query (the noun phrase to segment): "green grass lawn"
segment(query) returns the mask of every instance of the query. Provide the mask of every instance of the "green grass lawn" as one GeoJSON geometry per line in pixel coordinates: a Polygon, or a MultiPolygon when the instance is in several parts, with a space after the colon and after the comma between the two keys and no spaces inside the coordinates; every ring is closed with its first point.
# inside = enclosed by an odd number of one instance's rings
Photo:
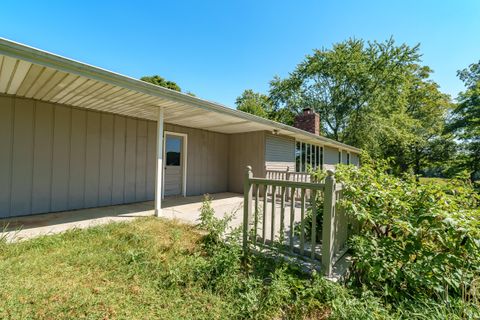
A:
{"type": "Polygon", "coordinates": [[[44,318],[48,319],[69,318],[110,319],[118,318],[127,319],[182,318],[194,315],[202,316],[208,314],[215,318],[225,315],[225,303],[220,296],[194,287],[190,288],[166,287],[161,281],[163,274],[171,272],[173,277],[176,270],[171,270],[172,263],[181,264],[183,257],[196,253],[200,236],[192,227],[151,219],[147,219],[128,224],[115,224],[84,230],[71,231],[61,235],[49,236],[11,245],[4,244],[0,246],[0,272],[1,276],[0,297],[0,318],[31,319],[44,318]]]}
{"type": "Polygon", "coordinates": [[[308,275],[300,271],[299,267],[267,255],[253,255],[246,263],[242,258],[241,248],[235,237],[225,242],[211,236],[215,226],[210,228],[210,233],[201,232],[195,227],[151,217],[127,223],[115,223],[83,230],[74,230],[62,234],[42,237],[18,243],[10,244],[0,241],[0,319],[350,319],[424,319],[429,313],[425,305],[421,305],[412,312],[401,309],[395,310],[367,292],[359,292],[328,281],[318,275],[308,275]]]}
{"type": "Polygon", "coordinates": [[[48,236],[13,244],[0,243],[0,319],[171,319],[294,318],[314,318],[349,319],[357,313],[360,319],[385,313],[375,301],[361,301],[351,296],[345,288],[317,277],[311,278],[299,272],[297,268],[292,267],[271,258],[253,258],[247,267],[242,263],[240,247],[235,245],[214,244],[206,245],[201,233],[194,227],[154,218],[147,218],[128,223],[118,223],[81,230],[74,230],[63,234],[48,236]]]}

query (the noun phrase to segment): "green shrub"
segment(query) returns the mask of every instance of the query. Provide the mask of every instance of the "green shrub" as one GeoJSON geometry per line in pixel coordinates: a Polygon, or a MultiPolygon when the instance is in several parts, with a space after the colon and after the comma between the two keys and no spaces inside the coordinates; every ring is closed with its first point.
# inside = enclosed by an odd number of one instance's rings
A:
{"type": "Polygon", "coordinates": [[[210,197],[206,197],[201,210],[199,226],[207,233],[202,240],[206,255],[194,256],[192,260],[175,269],[174,274],[169,273],[165,280],[177,279],[176,285],[188,286],[199,285],[206,289],[221,295],[225,301],[235,307],[232,311],[232,318],[247,319],[269,319],[276,318],[299,319],[312,318],[327,319],[388,319],[388,313],[383,307],[379,300],[367,294],[357,299],[348,289],[324,279],[314,273],[312,277],[302,272],[299,266],[290,264],[275,256],[259,254],[251,255],[247,264],[242,261],[242,252],[240,244],[241,233],[236,230],[229,232],[227,227],[232,215],[228,215],[223,218],[216,218],[211,203],[210,197]]]}
{"type": "Polygon", "coordinates": [[[480,277],[480,223],[479,196],[468,182],[455,180],[440,184],[420,184],[411,176],[398,177],[388,174],[388,161],[374,163],[367,157],[363,157],[362,167],[340,166],[336,172],[337,180],[344,183],[344,199],[342,203],[347,211],[359,220],[361,227],[359,234],[353,237],[352,243],[354,262],[351,275],[352,285],[359,287],[364,286],[389,302],[398,303],[411,300],[449,303],[453,300],[459,299],[468,304],[473,281],[480,277]]]}

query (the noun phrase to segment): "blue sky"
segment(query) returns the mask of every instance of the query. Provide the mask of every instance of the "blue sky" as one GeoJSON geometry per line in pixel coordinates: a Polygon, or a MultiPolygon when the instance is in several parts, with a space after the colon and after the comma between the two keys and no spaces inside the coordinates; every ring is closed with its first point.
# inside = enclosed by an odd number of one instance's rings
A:
{"type": "Polygon", "coordinates": [[[186,91],[190,91],[203,98],[233,107],[236,98],[246,89],[267,93],[273,75],[285,76],[314,48],[330,47],[334,43],[353,37],[369,40],[386,40],[392,35],[398,43],[404,42],[413,46],[420,42],[423,62],[434,70],[433,78],[445,92],[455,97],[463,87],[456,75],[456,71],[480,60],[480,1],[473,0],[401,1],[225,1],[47,1],[3,1],[0,16],[0,36],[133,77],[157,74],[176,82],[186,91]]]}

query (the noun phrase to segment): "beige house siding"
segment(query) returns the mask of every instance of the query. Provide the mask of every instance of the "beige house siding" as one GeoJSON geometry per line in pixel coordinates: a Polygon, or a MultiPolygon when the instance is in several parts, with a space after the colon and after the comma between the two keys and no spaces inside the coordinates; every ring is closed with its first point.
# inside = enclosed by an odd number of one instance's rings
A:
{"type": "Polygon", "coordinates": [[[187,134],[187,186],[186,191],[187,195],[199,195],[209,193],[224,192],[228,190],[228,177],[229,173],[228,168],[229,136],[225,134],[175,125],[165,124],[165,131],[187,134]]]}
{"type": "MultiPolygon", "coordinates": [[[[0,95],[0,174],[0,217],[24,215],[143,201],[154,199],[155,164],[157,127],[155,122],[106,113],[81,109],[33,100],[0,95]]],[[[184,133],[188,134],[187,153],[187,195],[197,195],[207,193],[223,192],[228,190],[228,135],[201,130],[165,124],[165,131],[184,133]]]]}
{"type": "Polygon", "coordinates": [[[249,133],[233,134],[229,136],[229,170],[228,191],[243,193],[243,179],[246,166],[251,165],[253,170],[254,176],[261,177],[265,176],[265,131],[258,131],[249,133]]]}
{"type": "MultiPolygon", "coordinates": [[[[155,164],[157,127],[156,122],[29,99],[0,95],[0,217],[15,216],[143,201],[154,200],[155,164]]],[[[196,195],[229,191],[243,193],[243,177],[246,165],[251,165],[255,176],[265,177],[265,167],[282,171],[287,167],[294,169],[295,140],[271,135],[264,131],[234,134],[224,134],[165,123],[165,131],[187,134],[187,162],[186,195],[196,195]]],[[[324,162],[327,167],[338,163],[338,149],[324,147],[324,162]]],[[[358,164],[358,156],[353,154],[350,162],[358,164]]]]}
{"type": "Polygon", "coordinates": [[[343,164],[347,164],[347,156],[348,152],[344,151],[342,151],[342,162],[343,164]]]}
{"type": "Polygon", "coordinates": [[[358,154],[356,154],[352,153],[351,156],[351,164],[358,166],[360,165],[360,158],[358,154]]]}
{"type": "Polygon", "coordinates": [[[338,149],[333,148],[325,146],[324,149],[324,169],[327,170],[333,170],[335,169],[335,165],[338,164],[339,154],[339,153],[338,149]]]}
{"type": "Polygon", "coordinates": [[[155,122],[125,117],[112,114],[73,108],[61,105],[1,95],[0,100],[0,186],[0,217],[23,215],[149,200],[154,199],[155,150],[156,128],[155,122]]]}
{"type": "Polygon", "coordinates": [[[286,170],[287,168],[291,171],[295,171],[295,140],[290,138],[266,134],[265,157],[265,165],[268,170],[286,170]]]}

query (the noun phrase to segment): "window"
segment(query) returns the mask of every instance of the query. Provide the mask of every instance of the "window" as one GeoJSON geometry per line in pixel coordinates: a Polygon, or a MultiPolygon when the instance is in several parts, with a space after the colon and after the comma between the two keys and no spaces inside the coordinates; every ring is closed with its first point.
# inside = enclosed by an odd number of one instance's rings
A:
{"type": "Polygon", "coordinates": [[[173,136],[167,136],[165,149],[166,157],[166,165],[169,166],[180,166],[181,164],[181,155],[182,139],[181,137],[173,136]]]}
{"type": "Polygon", "coordinates": [[[322,170],[324,167],[323,168],[324,161],[324,151],[323,147],[320,147],[320,159],[319,164],[322,170]]]}
{"type": "Polygon", "coordinates": [[[347,153],[347,165],[350,165],[350,153],[347,153]]]}
{"type": "Polygon", "coordinates": [[[341,164],[342,162],[342,153],[340,150],[338,153],[338,163],[341,164]]]}
{"type": "Polygon", "coordinates": [[[315,169],[319,168],[323,168],[323,147],[306,143],[296,141],[296,146],[295,154],[296,160],[296,172],[306,172],[308,167],[315,169]]]}
{"type": "Polygon", "coordinates": [[[306,171],[306,144],[304,143],[302,143],[301,152],[301,164],[300,171],[302,172],[306,171]]]}
{"type": "Polygon", "coordinates": [[[307,171],[308,168],[312,166],[311,157],[311,146],[310,144],[306,144],[306,160],[304,168],[304,171],[307,171]]]}
{"type": "Polygon", "coordinates": [[[296,167],[296,171],[299,172],[301,167],[301,142],[298,142],[297,140],[296,144],[295,155],[296,167]]]}

